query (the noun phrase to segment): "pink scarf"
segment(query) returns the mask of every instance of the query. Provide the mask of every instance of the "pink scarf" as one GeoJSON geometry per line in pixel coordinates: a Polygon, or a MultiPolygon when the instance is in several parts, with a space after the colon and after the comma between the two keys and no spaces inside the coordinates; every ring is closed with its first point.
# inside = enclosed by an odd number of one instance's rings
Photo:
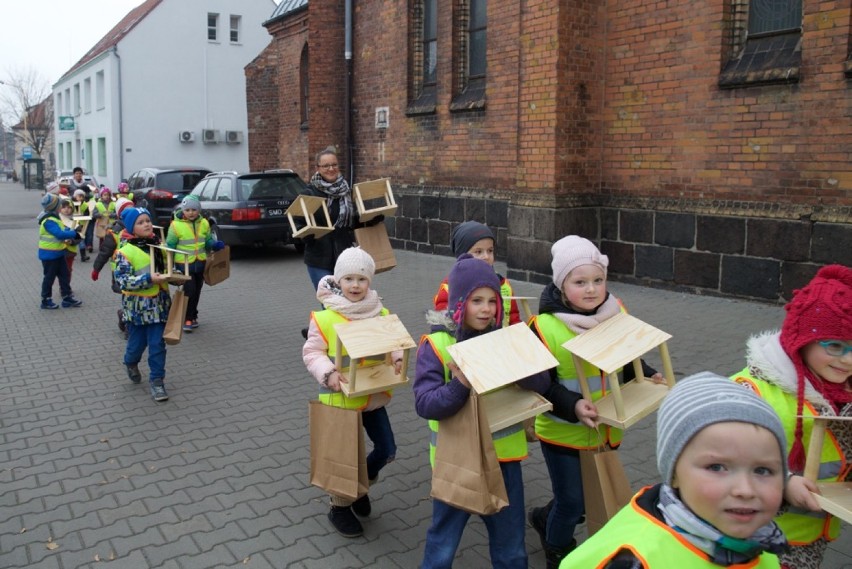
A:
{"type": "Polygon", "coordinates": [[[375,290],[369,289],[365,298],[357,302],[352,302],[344,296],[342,290],[331,275],[322,278],[317,289],[317,298],[325,308],[332,310],[351,320],[357,320],[371,318],[377,316],[381,313],[383,306],[380,298],[375,290]]]}

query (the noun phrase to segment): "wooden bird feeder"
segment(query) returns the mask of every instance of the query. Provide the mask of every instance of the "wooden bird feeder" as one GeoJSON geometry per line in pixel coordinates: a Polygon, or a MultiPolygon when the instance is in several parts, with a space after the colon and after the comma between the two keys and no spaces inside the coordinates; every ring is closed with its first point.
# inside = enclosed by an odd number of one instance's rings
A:
{"type": "Polygon", "coordinates": [[[156,271],[155,266],[155,259],[156,251],[161,251],[165,258],[166,262],[165,270],[162,274],[166,277],[168,283],[176,285],[180,285],[190,280],[188,256],[185,252],[159,245],[149,245],[150,269],[152,274],[156,271]],[[183,274],[175,272],[174,267],[175,263],[174,258],[174,253],[180,253],[185,255],[183,263],[183,274]]]}
{"type": "Polygon", "coordinates": [[[673,370],[666,342],[672,336],[625,313],[620,313],[594,328],[567,341],[561,346],[571,352],[584,399],[592,400],[587,378],[583,371],[583,360],[600,369],[607,378],[610,393],[594,402],[598,412],[598,421],[622,429],[626,429],[657,409],[670,388],[675,384],[673,370]],[[658,384],[644,377],[640,357],[658,346],[662,361],[666,383],[658,384]],[[618,383],[617,371],[631,361],[636,377],[622,386],[618,383]]]}
{"type": "Polygon", "coordinates": [[[407,371],[411,349],[417,346],[399,319],[397,315],[391,314],[362,320],[355,320],[334,325],[337,336],[335,366],[349,382],[340,384],[342,392],[349,397],[356,397],[389,390],[408,383],[407,371]],[[399,375],[395,375],[391,352],[403,350],[402,370],[399,375]],[[344,349],[349,359],[349,367],[343,367],[344,349]],[[382,358],[374,362],[364,359],[377,357],[382,358]]]}
{"type": "Polygon", "coordinates": [[[804,477],[816,484],[820,493],[813,493],[821,508],[825,511],[839,518],[848,523],[852,523],[852,482],[817,482],[820,460],[828,422],[852,422],[852,417],[822,416],[814,416],[810,417],[804,416],[803,420],[812,419],[814,423],[810,437],[804,472],[804,477]]]}
{"type": "Polygon", "coordinates": [[[152,228],[159,233],[160,242],[165,245],[166,239],[166,234],[164,226],[152,225],[152,228]]]}
{"type": "Polygon", "coordinates": [[[286,213],[291,229],[293,238],[300,238],[308,236],[321,237],[333,231],[334,229],[330,217],[326,203],[326,199],[317,196],[299,195],[291,204],[287,209],[286,213]],[[305,226],[298,230],[295,221],[294,217],[302,217],[305,221],[305,226]],[[320,224],[316,218],[316,214],[318,211],[322,212],[324,224],[320,224]]]}
{"type": "Polygon", "coordinates": [[[380,215],[389,216],[394,215],[397,209],[397,205],[392,192],[389,178],[383,178],[381,179],[354,184],[353,189],[354,200],[359,214],[360,223],[365,223],[380,215]]]}
{"type": "Polygon", "coordinates": [[[476,392],[481,395],[480,400],[486,411],[491,433],[553,409],[552,403],[537,393],[512,385],[516,381],[556,366],[558,362],[526,324],[519,323],[449,346],[447,349],[476,392]]]}

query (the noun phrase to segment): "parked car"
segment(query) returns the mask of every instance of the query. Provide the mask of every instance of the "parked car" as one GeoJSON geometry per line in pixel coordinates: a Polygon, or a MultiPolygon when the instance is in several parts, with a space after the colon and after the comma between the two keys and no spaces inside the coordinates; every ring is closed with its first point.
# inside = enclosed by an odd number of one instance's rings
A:
{"type": "Polygon", "coordinates": [[[133,193],[134,201],[138,203],[143,199],[147,201],[147,207],[151,213],[155,225],[167,227],[170,223],[174,210],[180,202],[198,183],[212,172],[204,167],[184,166],[172,167],[146,167],[132,173],[127,180],[130,192],[133,193]]]}
{"type": "Polygon", "coordinates": [[[220,172],[207,176],[190,192],[198,197],[205,215],[209,219],[214,237],[232,246],[264,246],[276,243],[293,244],[299,252],[303,251],[303,243],[292,238],[292,232],[285,212],[295,198],[306,190],[306,184],[298,175],[288,169],[240,174],[233,172],[220,172]]]}

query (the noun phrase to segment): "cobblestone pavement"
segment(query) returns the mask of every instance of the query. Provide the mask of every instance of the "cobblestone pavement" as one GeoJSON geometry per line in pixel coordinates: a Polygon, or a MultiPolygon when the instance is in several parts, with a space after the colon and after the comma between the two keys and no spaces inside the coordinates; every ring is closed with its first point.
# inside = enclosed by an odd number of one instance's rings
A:
{"type": "MultiPolygon", "coordinates": [[[[130,384],[121,365],[124,343],[116,327],[117,296],[110,291],[108,272],[97,283],[90,280],[91,263],[75,263],[72,285],[84,307],[51,311],[38,310],[41,269],[36,256],[36,215],[41,192],[24,190],[20,184],[0,183],[0,315],[0,568],[63,568],[114,566],[122,569],[240,567],[250,568],[415,567],[419,562],[430,517],[427,425],[415,415],[410,388],[399,389],[389,409],[399,448],[398,455],[371,492],[374,513],[360,539],[344,539],[330,529],[324,493],[308,484],[309,450],[307,403],[317,392],[300,359],[301,329],[315,303],[302,259],[291,249],[248,252],[233,260],[231,279],[203,290],[200,327],[168,352],[166,384],[172,399],[162,404],[153,403],[145,385],[130,384]]],[[[610,288],[626,302],[633,314],[673,334],[670,349],[678,378],[706,368],[729,374],[742,368],[744,341],[750,333],[781,325],[783,310],[776,306],[719,298],[703,297],[613,283],[610,288]]],[[[416,340],[425,330],[422,313],[450,262],[449,258],[397,251],[398,267],[376,277],[374,284],[390,309],[398,313],[416,340]]],[[[635,488],[657,480],[653,445],[655,421],[651,416],[629,430],[620,454],[635,488]]],[[[489,567],[484,524],[476,518],[469,523],[457,559],[457,567],[489,567]]],[[[547,501],[550,487],[539,448],[533,446],[524,467],[527,506],[547,501]]],[[[849,527],[828,554],[825,568],[852,567],[849,527]]],[[[544,557],[534,530],[527,528],[530,567],[544,567],[544,557]]],[[[518,293],[537,296],[541,286],[517,282],[518,293]]]]}

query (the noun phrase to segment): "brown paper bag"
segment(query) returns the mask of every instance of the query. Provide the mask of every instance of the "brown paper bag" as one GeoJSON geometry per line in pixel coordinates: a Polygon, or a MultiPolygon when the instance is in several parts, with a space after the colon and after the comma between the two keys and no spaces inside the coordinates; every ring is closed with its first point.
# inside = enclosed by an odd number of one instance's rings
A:
{"type": "Polygon", "coordinates": [[[100,238],[104,238],[110,226],[110,219],[107,213],[105,213],[97,219],[94,231],[96,237],[100,238]]]}
{"type": "Polygon", "coordinates": [[[204,282],[211,286],[215,285],[229,278],[230,274],[230,250],[229,246],[225,246],[222,250],[208,254],[205,265],[203,276],[204,282]]]}
{"type": "Polygon", "coordinates": [[[353,500],[367,494],[369,487],[366,462],[366,450],[363,433],[361,413],[357,410],[340,408],[324,404],[317,400],[310,400],[309,405],[311,483],[334,495],[353,500]]]}
{"type": "Polygon", "coordinates": [[[181,340],[186,313],[188,306],[188,300],[182,290],[177,290],[174,294],[163,336],[165,343],[169,345],[177,345],[181,340]]]}
{"type": "Polygon", "coordinates": [[[633,495],[629,482],[617,451],[613,450],[596,450],[590,451],[580,450],[581,474],[585,507],[585,512],[588,535],[592,535],[602,527],[622,508],[628,504],[633,495]]]}
{"type": "Polygon", "coordinates": [[[476,394],[472,391],[469,399],[458,413],[439,422],[439,426],[432,480],[431,496],[457,508],[473,514],[491,515],[510,505],[487,419],[476,394]]]}
{"type": "Polygon", "coordinates": [[[355,237],[358,245],[371,255],[375,263],[377,273],[388,271],[396,266],[395,256],[384,223],[379,223],[372,226],[355,229],[355,237]]]}

